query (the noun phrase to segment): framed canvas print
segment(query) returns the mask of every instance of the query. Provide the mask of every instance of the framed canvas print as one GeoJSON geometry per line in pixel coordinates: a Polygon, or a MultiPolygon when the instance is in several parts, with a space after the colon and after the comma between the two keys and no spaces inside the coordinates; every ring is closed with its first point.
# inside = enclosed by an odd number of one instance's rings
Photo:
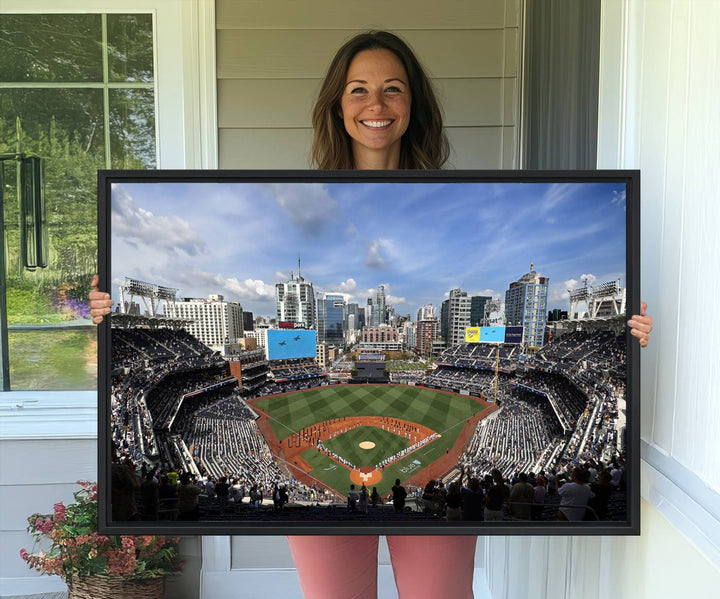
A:
{"type": "Polygon", "coordinates": [[[639,346],[628,333],[627,319],[639,310],[639,172],[391,171],[101,171],[99,177],[100,281],[116,304],[99,329],[99,527],[104,533],[237,534],[639,534],[639,346]]]}

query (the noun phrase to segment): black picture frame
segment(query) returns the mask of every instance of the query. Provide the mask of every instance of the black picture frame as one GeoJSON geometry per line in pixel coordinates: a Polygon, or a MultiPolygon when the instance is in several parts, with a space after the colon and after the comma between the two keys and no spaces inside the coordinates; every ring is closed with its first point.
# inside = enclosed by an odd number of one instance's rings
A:
{"type": "MultiPolygon", "coordinates": [[[[457,535],[640,535],[640,346],[625,326],[625,426],[626,518],[622,520],[569,522],[543,520],[533,521],[472,522],[431,520],[425,521],[374,521],[339,519],[324,520],[321,512],[311,521],[298,519],[278,520],[221,519],[197,521],[160,520],[121,521],[112,519],[111,417],[112,339],[110,317],[99,326],[98,431],[99,531],[104,534],[216,535],[220,534],[265,535],[342,535],[352,534],[457,535]]],[[[110,291],[113,278],[127,273],[112,273],[113,207],[113,185],[237,184],[270,185],[287,188],[300,184],[334,185],[339,184],[384,185],[389,184],[436,185],[459,184],[518,185],[526,184],[591,186],[608,183],[623,187],[625,240],[624,251],[626,319],[640,310],[640,172],[635,170],[558,171],[237,171],[183,170],[130,171],[111,170],[98,172],[98,217],[100,290],[110,291]]],[[[565,226],[562,211],[557,214],[558,232],[565,226]]],[[[522,273],[513,271],[506,278],[511,281],[522,273]]]]}

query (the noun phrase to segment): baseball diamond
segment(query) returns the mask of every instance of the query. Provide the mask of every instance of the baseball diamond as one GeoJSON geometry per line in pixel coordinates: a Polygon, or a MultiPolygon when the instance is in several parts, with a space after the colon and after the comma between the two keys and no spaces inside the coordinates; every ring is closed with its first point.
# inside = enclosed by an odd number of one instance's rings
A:
{"type": "Polygon", "coordinates": [[[351,483],[376,486],[380,494],[388,493],[396,477],[402,481],[423,480],[441,475],[456,465],[478,421],[496,409],[495,405],[475,397],[404,385],[334,385],[311,390],[293,392],[255,399],[249,402],[260,415],[258,424],[278,463],[286,465],[294,476],[307,484],[319,483],[343,495],[351,483]]]}

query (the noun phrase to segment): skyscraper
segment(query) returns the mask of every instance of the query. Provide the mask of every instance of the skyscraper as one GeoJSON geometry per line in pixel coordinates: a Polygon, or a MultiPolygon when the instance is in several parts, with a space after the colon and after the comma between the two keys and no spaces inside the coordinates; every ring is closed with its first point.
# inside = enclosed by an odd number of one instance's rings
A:
{"type": "Polygon", "coordinates": [[[317,302],[317,321],[318,343],[325,342],[330,345],[343,346],[344,341],[345,304],[343,295],[335,294],[327,294],[323,297],[319,295],[317,302]]]}
{"type": "Polygon", "coordinates": [[[249,331],[254,330],[254,317],[252,312],[247,311],[243,311],[243,331],[249,331]]]}
{"type": "Polygon", "coordinates": [[[435,318],[435,307],[431,304],[427,304],[418,310],[417,317],[416,321],[426,320],[430,320],[435,318]]]}
{"type": "Polygon", "coordinates": [[[346,322],[345,326],[346,330],[360,330],[359,315],[359,307],[357,303],[347,303],[346,322]]]}
{"type": "Polygon", "coordinates": [[[470,326],[482,326],[486,323],[482,322],[486,303],[492,299],[490,296],[471,296],[470,321],[470,326]]]}
{"type": "Polygon", "coordinates": [[[444,301],[441,307],[441,320],[442,336],[448,348],[465,342],[465,328],[470,326],[470,316],[471,300],[467,293],[459,289],[454,289],[449,292],[449,299],[444,301]]]}
{"type": "Polygon", "coordinates": [[[433,341],[438,338],[439,324],[436,319],[429,319],[427,320],[421,320],[417,322],[416,333],[416,350],[422,355],[428,355],[432,354],[433,341]]]}
{"type": "Polygon", "coordinates": [[[408,320],[403,323],[402,328],[403,340],[403,344],[405,349],[411,349],[417,346],[417,325],[408,319],[408,320]]]}
{"type": "Polygon", "coordinates": [[[470,324],[470,313],[471,301],[466,292],[458,289],[450,291],[450,298],[449,331],[448,346],[452,346],[464,343],[465,339],[465,330],[470,324]]]}
{"type": "Polygon", "coordinates": [[[190,321],[186,327],[187,331],[209,347],[213,349],[222,351],[226,340],[233,341],[243,336],[243,311],[239,302],[226,302],[221,294],[210,295],[208,299],[184,298],[178,302],[166,302],[165,311],[169,317],[186,319],[190,321]]]}
{"type": "Polygon", "coordinates": [[[515,282],[511,283],[505,295],[505,312],[507,325],[524,327],[523,334],[523,342],[530,346],[542,347],[547,315],[547,298],[549,278],[543,277],[533,270],[533,264],[531,264],[531,270],[515,282]]]}
{"type": "Polygon", "coordinates": [[[368,306],[371,310],[367,323],[368,326],[378,326],[387,322],[386,305],[385,289],[383,285],[379,285],[374,295],[368,299],[368,306]]]}
{"type": "Polygon", "coordinates": [[[276,284],[276,296],[277,318],[279,322],[287,322],[300,323],[304,328],[311,329],[316,328],[316,312],[315,295],[312,283],[307,281],[299,274],[295,279],[291,272],[291,279],[283,283],[276,284]]]}

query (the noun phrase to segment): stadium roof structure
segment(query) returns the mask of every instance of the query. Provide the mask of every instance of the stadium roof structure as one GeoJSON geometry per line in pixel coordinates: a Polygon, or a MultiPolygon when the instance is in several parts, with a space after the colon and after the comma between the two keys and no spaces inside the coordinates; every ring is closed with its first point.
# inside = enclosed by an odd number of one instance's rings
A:
{"type": "Polygon", "coordinates": [[[583,277],[584,286],[575,290],[569,290],[569,304],[568,320],[573,321],[578,320],[583,322],[599,318],[610,318],[620,316],[624,317],[626,310],[626,289],[620,286],[619,280],[606,282],[596,285],[588,285],[588,279],[583,277]],[[586,309],[582,313],[575,310],[583,304],[586,309]],[[576,314],[583,314],[577,318],[576,314]]]}
{"type": "Polygon", "coordinates": [[[185,327],[193,321],[186,319],[169,318],[164,316],[147,316],[132,314],[126,314],[117,312],[111,314],[110,324],[112,328],[140,328],[157,329],[164,328],[176,330],[185,327]]]}
{"type": "Polygon", "coordinates": [[[159,311],[160,303],[164,301],[174,302],[178,292],[178,289],[163,286],[134,279],[125,276],[124,283],[120,286],[120,312],[126,312],[126,306],[125,295],[130,296],[130,302],[134,296],[142,297],[149,316],[153,317],[157,315],[159,311]]]}

